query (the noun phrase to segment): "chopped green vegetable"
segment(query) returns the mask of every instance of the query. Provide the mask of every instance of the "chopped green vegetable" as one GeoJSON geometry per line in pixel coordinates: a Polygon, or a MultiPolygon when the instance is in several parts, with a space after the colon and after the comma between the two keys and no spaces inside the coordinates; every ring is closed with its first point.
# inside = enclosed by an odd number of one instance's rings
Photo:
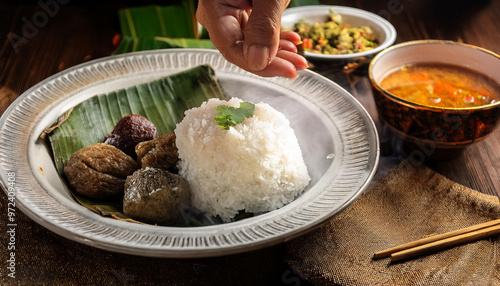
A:
{"type": "Polygon", "coordinates": [[[239,108],[237,108],[230,106],[221,105],[216,107],[216,110],[220,112],[215,116],[215,120],[218,125],[220,125],[221,129],[228,130],[232,126],[242,123],[244,119],[252,116],[255,110],[255,104],[248,102],[241,102],[239,108]]]}
{"type": "Polygon", "coordinates": [[[330,9],[329,17],[325,21],[311,23],[302,18],[292,29],[301,36],[303,42],[302,46],[302,50],[314,53],[338,55],[336,54],[349,54],[371,50],[377,46],[378,42],[372,29],[368,26],[354,27],[349,27],[343,22],[342,15],[338,14],[332,9],[330,9]]]}

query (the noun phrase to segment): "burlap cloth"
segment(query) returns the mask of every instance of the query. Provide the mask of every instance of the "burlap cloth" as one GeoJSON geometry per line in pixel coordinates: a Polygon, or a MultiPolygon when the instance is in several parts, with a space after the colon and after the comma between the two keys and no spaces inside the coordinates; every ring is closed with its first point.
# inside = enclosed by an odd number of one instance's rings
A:
{"type": "Polygon", "coordinates": [[[500,285],[499,238],[486,239],[427,256],[396,264],[390,264],[388,259],[372,260],[373,253],[380,250],[426,236],[456,229],[500,217],[500,204],[497,198],[484,195],[458,185],[424,167],[416,168],[403,164],[378,181],[346,210],[324,226],[300,238],[269,248],[230,256],[200,259],[167,259],[143,257],[110,252],[68,240],[40,226],[18,210],[16,214],[18,225],[16,232],[16,279],[7,277],[8,242],[9,238],[6,231],[7,201],[4,192],[0,196],[0,223],[1,256],[0,285],[267,285],[309,285],[309,281],[319,285],[500,285]]]}
{"type": "Polygon", "coordinates": [[[377,260],[371,259],[374,253],[391,247],[432,235],[454,230],[495,219],[500,217],[500,203],[498,198],[486,195],[457,184],[423,166],[415,167],[405,161],[371,187],[345,211],[324,226],[287,244],[286,262],[302,277],[317,285],[500,285],[500,239],[496,237],[482,240],[448,249],[437,253],[397,263],[391,263],[389,258],[377,260]]]}

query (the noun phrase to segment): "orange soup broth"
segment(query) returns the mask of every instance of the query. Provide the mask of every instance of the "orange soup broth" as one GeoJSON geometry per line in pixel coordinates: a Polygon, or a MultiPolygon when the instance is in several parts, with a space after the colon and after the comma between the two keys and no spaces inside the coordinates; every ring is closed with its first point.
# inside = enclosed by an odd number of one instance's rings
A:
{"type": "Polygon", "coordinates": [[[452,65],[428,63],[423,63],[414,65],[406,65],[390,73],[381,81],[380,86],[387,91],[400,98],[411,102],[428,106],[454,108],[462,108],[480,106],[492,104],[500,100],[500,84],[487,76],[473,71],[466,68],[452,65]]]}

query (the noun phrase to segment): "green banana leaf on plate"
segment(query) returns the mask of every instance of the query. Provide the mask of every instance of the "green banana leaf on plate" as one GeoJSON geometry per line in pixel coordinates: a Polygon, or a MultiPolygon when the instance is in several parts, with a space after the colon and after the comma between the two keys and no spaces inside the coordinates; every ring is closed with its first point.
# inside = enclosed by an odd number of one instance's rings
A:
{"type": "MultiPolygon", "coordinates": [[[[69,112],[62,116],[63,120],[57,123],[56,127],[48,129],[47,134],[52,150],[56,167],[60,175],[64,178],[64,167],[73,153],[83,148],[103,141],[104,137],[110,133],[118,121],[126,115],[137,114],[144,116],[154,123],[160,135],[173,131],[177,123],[181,121],[186,110],[199,106],[210,98],[227,99],[215,76],[214,70],[209,65],[202,65],[154,81],[94,96],[72,108],[69,112]]],[[[105,216],[110,216],[120,220],[134,221],[122,213],[122,203],[91,199],[82,196],[72,191],[74,198],[82,205],[95,212],[105,216]]],[[[186,224],[195,225],[213,224],[217,221],[204,215],[197,210],[190,210],[186,224]]]]}

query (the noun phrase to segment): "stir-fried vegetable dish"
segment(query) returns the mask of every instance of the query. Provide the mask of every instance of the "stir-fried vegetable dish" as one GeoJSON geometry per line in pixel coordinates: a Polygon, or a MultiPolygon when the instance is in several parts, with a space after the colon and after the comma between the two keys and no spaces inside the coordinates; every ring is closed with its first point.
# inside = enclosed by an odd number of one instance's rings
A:
{"type": "Polygon", "coordinates": [[[304,51],[316,53],[337,55],[338,54],[349,54],[366,51],[370,50],[378,46],[378,42],[371,28],[367,26],[355,27],[350,27],[342,22],[342,16],[331,9],[328,19],[325,19],[325,22],[318,22],[312,23],[308,22],[304,19],[300,20],[294,27],[293,30],[301,35],[303,43],[303,47],[304,51]]]}

